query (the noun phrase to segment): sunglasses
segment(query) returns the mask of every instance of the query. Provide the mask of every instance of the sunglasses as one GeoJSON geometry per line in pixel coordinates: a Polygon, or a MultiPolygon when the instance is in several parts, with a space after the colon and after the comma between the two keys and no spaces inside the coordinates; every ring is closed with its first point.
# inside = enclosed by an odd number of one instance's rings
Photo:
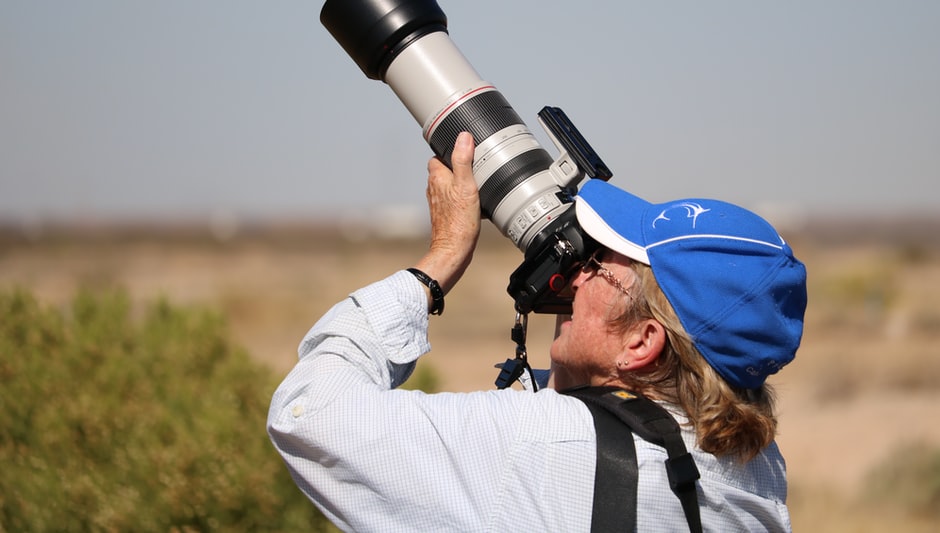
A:
{"type": "Polygon", "coordinates": [[[623,286],[622,282],[614,275],[612,271],[603,266],[598,258],[599,254],[603,254],[603,249],[597,249],[581,266],[581,271],[585,273],[590,273],[599,275],[625,295],[631,296],[629,290],[623,286]]]}

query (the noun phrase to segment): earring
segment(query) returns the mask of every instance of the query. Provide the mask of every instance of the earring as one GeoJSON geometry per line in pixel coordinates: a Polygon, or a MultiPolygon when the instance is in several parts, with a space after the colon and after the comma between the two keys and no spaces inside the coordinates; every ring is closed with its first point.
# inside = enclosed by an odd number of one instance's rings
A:
{"type": "Polygon", "coordinates": [[[617,363],[617,367],[620,368],[625,368],[629,366],[630,362],[628,361],[618,361],[617,363]]]}

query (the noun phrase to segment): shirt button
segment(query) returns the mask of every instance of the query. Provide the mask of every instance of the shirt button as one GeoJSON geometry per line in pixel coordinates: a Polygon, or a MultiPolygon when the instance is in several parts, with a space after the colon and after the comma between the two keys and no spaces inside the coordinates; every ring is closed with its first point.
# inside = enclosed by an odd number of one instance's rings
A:
{"type": "Polygon", "coordinates": [[[298,405],[293,406],[291,410],[292,415],[296,418],[298,418],[303,415],[304,411],[304,409],[303,405],[298,404],[298,405]]]}

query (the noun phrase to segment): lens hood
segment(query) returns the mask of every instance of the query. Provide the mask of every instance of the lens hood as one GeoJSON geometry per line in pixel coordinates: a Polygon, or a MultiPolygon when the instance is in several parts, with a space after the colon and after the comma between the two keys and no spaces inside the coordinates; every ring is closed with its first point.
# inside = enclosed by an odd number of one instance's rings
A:
{"type": "Polygon", "coordinates": [[[435,0],[328,0],[321,10],[320,21],[369,79],[384,80],[385,73],[393,60],[405,47],[428,33],[446,30],[447,22],[446,16],[435,0]]]}

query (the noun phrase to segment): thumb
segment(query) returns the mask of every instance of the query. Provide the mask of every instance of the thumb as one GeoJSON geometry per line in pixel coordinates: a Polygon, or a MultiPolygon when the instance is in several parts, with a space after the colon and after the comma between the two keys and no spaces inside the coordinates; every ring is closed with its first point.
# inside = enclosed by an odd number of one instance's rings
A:
{"type": "Polygon", "coordinates": [[[474,140],[472,136],[469,132],[463,132],[458,135],[451,157],[451,161],[454,174],[459,179],[464,179],[468,176],[472,177],[472,167],[474,155],[474,140]]]}

